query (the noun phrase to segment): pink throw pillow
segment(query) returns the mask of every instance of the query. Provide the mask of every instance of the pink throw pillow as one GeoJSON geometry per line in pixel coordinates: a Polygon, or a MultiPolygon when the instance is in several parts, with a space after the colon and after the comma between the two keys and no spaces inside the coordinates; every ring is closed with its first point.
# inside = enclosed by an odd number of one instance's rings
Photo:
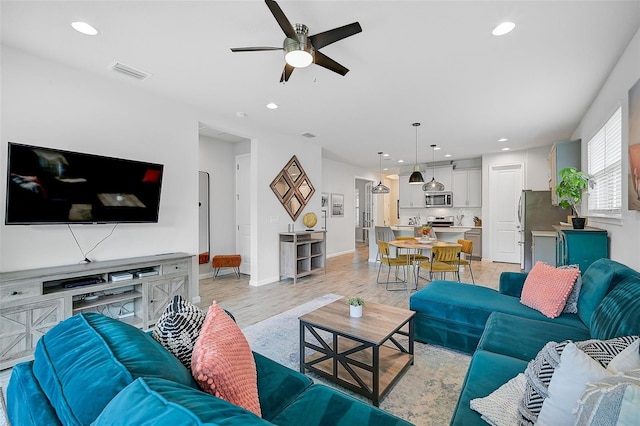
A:
{"type": "Polygon", "coordinates": [[[256,365],[249,345],[244,335],[230,316],[214,301],[209,309],[200,333],[193,350],[191,367],[193,376],[203,390],[222,399],[251,411],[261,417],[261,410],[258,397],[256,365]]]}
{"type": "Polygon", "coordinates": [[[520,299],[521,303],[539,311],[549,318],[554,318],[560,315],[562,312],[568,297],[580,272],[578,269],[558,269],[539,261],[534,266],[529,273],[525,281],[520,299]]]}

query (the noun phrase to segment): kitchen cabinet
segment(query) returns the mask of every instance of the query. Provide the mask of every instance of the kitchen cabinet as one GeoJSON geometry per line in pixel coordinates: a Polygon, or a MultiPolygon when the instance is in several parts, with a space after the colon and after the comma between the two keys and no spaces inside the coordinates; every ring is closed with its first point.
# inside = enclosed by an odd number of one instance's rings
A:
{"type": "Polygon", "coordinates": [[[409,175],[399,176],[399,201],[400,199],[399,208],[425,208],[425,197],[424,192],[422,189],[422,185],[408,183],[409,179],[409,175]]]}
{"type": "Polygon", "coordinates": [[[451,191],[452,185],[452,180],[453,166],[449,165],[447,166],[440,166],[433,168],[428,166],[424,174],[425,176],[425,183],[431,181],[432,177],[435,177],[436,180],[444,185],[444,191],[451,191]]]}
{"type": "Polygon", "coordinates": [[[578,264],[581,272],[584,273],[588,266],[595,261],[601,258],[609,258],[609,252],[608,235],[606,230],[590,227],[585,227],[585,229],[574,229],[568,226],[563,226],[554,225],[553,228],[557,231],[556,250],[556,262],[558,266],[567,265],[578,264]]]}
{"type": "Polygon", "coordinates": [[[532,237],[532,244],[531,248],[532,254],[532,263],[534,266],[536,262],[541,261],[552,266],[556,266],[556,242],[557,232],[551,231],[531,231],[532,237]]]}
{"type": "Polygon", "coordinates": [[[558,175],[560,170],[569,167],[574,167],[579,170],[581,170],[581,139],[576,140],[556,142],[552,147],[548,158],[549,162],[550,172],[549,187],[551,191],[552,205],[558,205],[558,199],[555,188],[560,179],[558,175]]]}
{"type": "Polygon", "coordinates": [[[482,207],[482,185],[481,187],[482,174],[480,169],[471,169],[469,170],[459,170],[453,171],[452,176],[453,207],[482,207]]]}
{"type": "Polygon", "coordinates": [[[465,232],[464,239],[472,241],[473,245],[472,246],[472,259],[477,260],[481,260],[482,256],[482,229],[478,227],[479,228],[473,228],[465,232]]]}

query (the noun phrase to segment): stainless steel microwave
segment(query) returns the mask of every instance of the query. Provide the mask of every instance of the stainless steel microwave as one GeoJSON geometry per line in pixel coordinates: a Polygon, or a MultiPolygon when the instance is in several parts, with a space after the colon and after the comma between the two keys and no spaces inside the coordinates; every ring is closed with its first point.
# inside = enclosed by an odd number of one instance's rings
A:
{"type": "Polygon", "coordinates": [[[425,192],[426,206],[427,208],[436,207],[453,207],[452,200],[452,191],[440,191],[438,192],[425,192]]]}

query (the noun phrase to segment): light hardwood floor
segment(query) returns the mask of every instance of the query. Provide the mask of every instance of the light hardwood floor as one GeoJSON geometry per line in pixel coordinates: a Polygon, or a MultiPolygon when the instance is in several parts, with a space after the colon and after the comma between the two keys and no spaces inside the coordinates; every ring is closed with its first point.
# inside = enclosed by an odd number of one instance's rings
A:
{"type": "MultiPolygon", "coordinates": [[[[216,279],[208,278],[200,281],[201,308],[207,309],[214,299],[224,308],[232,312],[241,328],[248,326],[312,300],[317,297],[330,293],[346,296],[358,295],[369,301],[408,308],[409,298],[415,291],[387,291],[384,284],[377,284],[376,280],[379,264],[368,262],[368,245],[358,244],[355,253],[338,256],[327,259],[326,274],[315,274],[299,279],[294,286],[292,278],[258,287],[248,286],[248,276],[242,275],[238,280],[233,273],[221,276],[216,279]]],[[[499,277],[503,271],[520,271],[520,264],[501,263],[482,261],[473,261],[472,266],[476,284],[493,288],[497,288],[499,277]]],[[[461,271],[461,281],[471,283],[469,272],[466,268],[461,271]]],[[[419,288],[428,285],[428,281],[420,279],[419,288]]],[[[387,271],[383,265],[383,275],[387,271]]],[[[452,279],[450,273],[446,279],[452,279]]]]}

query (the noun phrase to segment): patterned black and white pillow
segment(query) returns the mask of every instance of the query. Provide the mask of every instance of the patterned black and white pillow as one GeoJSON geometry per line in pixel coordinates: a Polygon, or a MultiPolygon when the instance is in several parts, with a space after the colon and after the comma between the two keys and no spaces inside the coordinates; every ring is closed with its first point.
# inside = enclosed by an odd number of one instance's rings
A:
{"type": "Polygon", "coordinates": [[[196,306],[192,304],[179,295],[176,295],[173,300],[165,309],[163,313],[157,322],[152,332],[152,337],[160,343],[185,365],[191,371],[191,360],[193,348],[199,335],[207,314],[196,306]]]}
{"type": "MultiPolygon", "coordinates": [[[[559,363],[562,352],[570,340],[567,340],[559,343],[549,342],[528,365],[524,373],[527,380],[524,395],[519,405],[520,426],[533,426],[537,420],[544,400],[548,395],[548,387],[554,372],[559,363]]],[[[625,336],[607,340],[589,340],[575,343],[577,347],[606,368],[613,358],[636,340],[639,336],[625,336]]]]}

